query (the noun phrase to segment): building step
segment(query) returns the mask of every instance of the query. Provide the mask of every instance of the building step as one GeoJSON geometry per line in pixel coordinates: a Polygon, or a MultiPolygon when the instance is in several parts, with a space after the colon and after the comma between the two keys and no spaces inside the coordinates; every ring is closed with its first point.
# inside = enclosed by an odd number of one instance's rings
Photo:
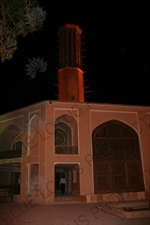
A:
{"type": "MultiPolygon", "coordinates": [[[[112,214],[121,218],[131,219],[132,218],[136,218],[149,217],[150,219],[150,209],[149,202],[142,204],[142,202],[141,201],[141,205],[140,207],[139,202],[135,202],[133,206],[132,206],[130,202],[128,202],[124,204],[124,207],[115,207],[107,205],[102,209],[112,214]]],[[[99,206],[98,208],[100,208],[99,206]]]]}
{"type": "Polygon", "coordinates": [[[73,201],[79,201],[79,198],[75,196],[58,196],[60,197],[55,197],[55,202],[63,202],[70,201],[68,202],[73,201]]]}

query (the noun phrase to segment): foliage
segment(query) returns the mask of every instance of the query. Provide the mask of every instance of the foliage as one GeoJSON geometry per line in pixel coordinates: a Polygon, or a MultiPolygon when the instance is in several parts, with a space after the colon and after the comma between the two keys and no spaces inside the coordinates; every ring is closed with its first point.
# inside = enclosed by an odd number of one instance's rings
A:
{"type": "Polygon", "coordinates": [[[43,20],[44,21],[46,17],[46,13],[39,5],[37,1],[38,0],[0,0],[0,60],[3,62],[7,61],[5,60],[10,60],[13,56],[13,55],[17,48],[17,37],[20,36],[25,36],[30,33],[32,33],[42,28],[43,24],[43,20]]]}

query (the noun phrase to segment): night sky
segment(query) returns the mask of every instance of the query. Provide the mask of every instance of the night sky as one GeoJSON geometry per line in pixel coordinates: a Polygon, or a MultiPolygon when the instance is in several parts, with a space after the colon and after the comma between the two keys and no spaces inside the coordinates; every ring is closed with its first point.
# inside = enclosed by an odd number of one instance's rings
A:
{"type": "Polygon", "coordinates": [[[57,87],[54,85],[57,84],[58,52],[58,38],[57,34],[59,27],[67,23],[77,24],[82,30],[83,55],[83,65],[85,85],[90,87],[85,91],[92,91],[85,94],[87,102],[91,102],[132,105],[145,105],[150,106],[149,64],[149,2],[147,1],[57,1],[39,0],[40,4],[47,13],[43,28],[39,31],[24,37],[18,37],[18,48],[12,60],[0,65],[1,66],[0,113],[1,114],[44,100],[57,100],[57,87]],[[29,63],[27,58],[43,58],[46,63],[47,60],[48,66],[45,72],[39,72],[34,79],[30,79],[26,74],[25,65],[29,63]]]}

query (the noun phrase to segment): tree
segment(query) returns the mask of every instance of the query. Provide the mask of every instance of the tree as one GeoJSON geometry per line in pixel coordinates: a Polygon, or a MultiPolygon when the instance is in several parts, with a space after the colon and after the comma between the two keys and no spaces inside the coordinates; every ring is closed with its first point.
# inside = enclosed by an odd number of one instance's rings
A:
{"type": "Polygon", "coordinates": [[[39,5],[37,1],[38,0],[0,0],[0,60],[1,62],[5,62],[6,60],[10,60],[13,56],[13,55],[17,48],[17,37],[20,36],[26,36],[27,34],[32,33],[42,28],[43,24],[43,20],[44,21],[46,17],[46,13],[39,5]]]}

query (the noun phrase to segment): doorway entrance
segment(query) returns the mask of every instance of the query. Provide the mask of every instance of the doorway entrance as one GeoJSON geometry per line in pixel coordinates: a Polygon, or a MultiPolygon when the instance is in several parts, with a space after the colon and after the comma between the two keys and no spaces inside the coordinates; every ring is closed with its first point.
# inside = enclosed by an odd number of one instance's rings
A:
{"type": "Polygon", "coordinates": [[[140,192],[144,191],[144,185],[142,167],[140,151],[139,138],[137,134],[133,128],[119,121],[115,120],[111,120],[102,124],[95,128],[92,134],[93,148],[93,164],[94,171],[93,169],[94,183],[94,194],[110,193],[131,192],[140,192]]]}
{"type": "Polygon", "coordinates": [[[3,189],[9,189],[9,194],[14,195],[20,195],[21,190],[20,189],[21,173],[21,163],[10,163],[8,164],[1,164],[0,167],[0,188],[3,189]]]}
{"type": "Polygon", "coordinates": [[[60,179],[62,175],[64,176],[66,181],[65,192],[63,196],[64,197],[67,196],[73,197],[78,197],[80,193],[79,175],[79,165],[77,164],[56,164],[55,167],[55,197],[60,197],[62,196],[61,193],[60,184],[59,186],[60,179]]]}
{"type": "Polygon", "coordinates": [[[12,182],[13,190],[13,194],[20,194],[20,186],[21,176],[21,172],[19,171],[12,171],[12,182]]]}

